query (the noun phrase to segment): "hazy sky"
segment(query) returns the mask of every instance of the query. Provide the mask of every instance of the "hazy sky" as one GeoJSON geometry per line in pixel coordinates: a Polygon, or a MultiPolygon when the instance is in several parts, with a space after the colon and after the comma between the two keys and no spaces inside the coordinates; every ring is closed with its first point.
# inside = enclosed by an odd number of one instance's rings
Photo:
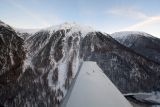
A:
{"type": "Polygon", "coordinates": [[[139,31],[143,31],[160,37],[160,0],[0,0],[0,20],[4,21],[4,22],[9,24],[14,27],[21,28],[44,28],[49,26],[54,25],[60,24],[66,22],[75,22],[83,25],[87,25],[99,30],[103,31],[107,33],[112,33],[118,31],[134,30],[139,31]]]}

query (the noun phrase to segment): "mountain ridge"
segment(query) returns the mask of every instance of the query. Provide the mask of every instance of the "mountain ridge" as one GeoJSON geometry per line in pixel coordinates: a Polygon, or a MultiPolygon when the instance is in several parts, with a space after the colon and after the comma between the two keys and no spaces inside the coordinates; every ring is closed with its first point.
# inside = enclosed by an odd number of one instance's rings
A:
{"type": "Polygon", "coordinates": [[[127,47],[131,48],[131,49],[149,59],[154,61],[158,63],[160,63],[160,50],[159,52],[160,48],[159,49],[160,45],[159,46],[160,39],[152,36],[152,35],[145,33],[138,32],[134,33],[130,32],[118,32],[120,33],[115,33],[111,35],[111,36],[119,42],[127,47]]]}

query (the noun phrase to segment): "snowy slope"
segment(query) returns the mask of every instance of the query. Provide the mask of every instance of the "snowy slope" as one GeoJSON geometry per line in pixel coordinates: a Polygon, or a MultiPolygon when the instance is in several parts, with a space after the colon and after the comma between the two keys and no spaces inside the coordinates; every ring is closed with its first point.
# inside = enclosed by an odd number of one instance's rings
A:
{"type": "Polygon", "coordinates": [[[53,32],[55,32],[59,30],[67,30],[65,31],[70,33],[68,34],[72,34],[76,32],[80,32],[83,34],[81,35],[82,37],[87,36],[85,35],[89,33],[87,32],[94,32],[95,31],[92,27],[88,26],[83,26],[79,24],[72,22],[70,23],[66,22],[62,24],[49,27],[50,28],[42,29],[43,30],[47,30],[52,33],[53,32]]]}
{"type": "Polygon", "coordinates": [[[144,32],[134,31],[123,31],[119,32],[116,32],[110,35],[115,38],[122,38],[122,36],[125,40],[125,36],[126,37],[133,34],[136,35],[143,35],[147,37],[153,37],[153,38],[155,37],[151,35],[144,32]]]}
{"type": "Polygon", "coordinates": [[[142,32],[136,32],[130,31],[132,32],[127,31],[129,32],[117,32],[110,35],[117,40],[117,41],[126,46],[132,49],[136,52],[148,58],[149,59],[159,63],[160,65],[160,39],[153,36],[149,34],[142,32]]]}
{"type": "Polygon", "coordinates": [[[130,47],[141,37],[146,37],[146,38],[150,37],[155,38],[151,35],[143,32],[133,31],[124,31],[120,32],[116,32],[110,35],[122,44],[128,47],[130,47]]]}
{"type": "Polygon", "coordinates": [[[134,46],[134,44],[138,39],[143,37],[148,38],[155,38],[155,37],[151,35],[144,32],[132,31],[124,31],[120,32],[116,32],[110,35],[122,44],[128,47],[131,47],[133,44],[134,46]]]}
{"type": "Polygon", "coordinates": [[[70,96],[67,102],[63,102],[66,104],[64,107],[131,107],[131,105],[129,103],[118,90],[98,66],[96,63],[97,62],[85,61],[87,62],[83,62],[83,64],[80,70],[78,77],[76,78],[76,82],[69,96],[70,96]]]}

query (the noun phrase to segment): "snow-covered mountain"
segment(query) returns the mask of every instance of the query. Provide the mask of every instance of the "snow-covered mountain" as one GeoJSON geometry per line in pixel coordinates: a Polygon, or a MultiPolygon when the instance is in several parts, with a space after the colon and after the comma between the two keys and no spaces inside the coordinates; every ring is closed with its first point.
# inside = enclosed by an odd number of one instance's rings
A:
{"type": "Polygon", "coordinates": [[[135,32],[131,31],[133,32],[127,31],[129,32],[117,32],[110,35],[122,44],[132,49],[136,52],[148,58],[149,59],[154,61],[160,64],[160,39],[153,36],[149,34],[142,32],[135,32]]]}
{"type": "Polygon", "coordinates": [[[4,58],[4,60],[8,60],[7,64],[14,62],[17,64],[16,69],[7,71],[13,67],[6,65],[3,60],[0,60],[0,72],[2,72],[0,76],[7,79],[0,79],[0,88],[0,97],[0,104],[9,107],[21,107],[25,106],[34,107],[49,107],[58,106],[61,102],[66,94],[69,88],[72,81],[76,76],[79,65],[82,61],[92,61],[96,62],[103,71],[110,79],[121,92],[126,94],[128,93],[143,92],[160,91],[160,83],[159,79],[160,75],[160,65],[144,56],[135,52],[131,49],[121,44],[114,39],[109,35],[94,30],[89,27],[85,27],[78,25],[74,23],[66,23],[56,26],[51,27],[46,29],[42,29],[33,34],[27,33],[23,37],[24,33],[17,32],[7,25],[2,22],[0,32],[0,41],[3,41],[3,37],[9,37],[5,39],[10,42],[3,42],[7,45],[1,45],[0,46],[5,51],[0,53],[0,58],[4,58]],[[12,50],[16,49],[14,57],[19,57],[12,61],[12,55],[10,55],[10,51],[6,51],[6,46],[9,44],[13,45],[12,50]],[[11,79],[16,82],[10,83],[6,83],[11,79]],[[11,37],[17,38],[12,43],[11,37]],[[4,33],[6,30],[10,32],[10,34],[4,33]],[[11,73],[14,76],[10,76],[11,73]],[[17,50],[17,45],[19,47],[17,50]],[[2,70],[2,66],[4,66],[2,70]]]}

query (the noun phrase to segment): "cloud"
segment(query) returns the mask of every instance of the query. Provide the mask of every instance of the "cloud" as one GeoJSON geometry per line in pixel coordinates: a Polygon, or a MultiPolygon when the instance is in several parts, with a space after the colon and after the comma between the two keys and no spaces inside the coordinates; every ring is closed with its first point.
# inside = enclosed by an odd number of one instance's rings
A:
{"type": "Polygon", "coordinates": [[[155,36],[159,38],[160,38],[160,29],[159,31],[160,25],[160,16],[149,16],[144,13],[133,7],[115,7],[117,8],[113,8],[108,11],[107,12],[107,13],[118,16],[127,17],[131,19],[131,18],[134,19],[141,19],[141,21],[134,24],[121,29],[117,29],[117,31],[141,31],[146,32],[155,36]]]}
{"type": "Polygon", "coordinates": [[[160,16],[151,16],[153,17],[149,17],[142,21],[133,25],[127,27],[120,30],[121,31],[134,31],[132,30],[137,31],[143,31],[151,34],[159,38],[160,38],[160,29],[159,31],[160,25],[160,16]]]}
{"type": "Polygon", "coordinates": [[[138,23],[130,26],[124,29],[125,30],[133,30],[143,28],[150,26],[155,23],[160,22],[160,16],[152,16],[154,17],[150,17],[141,22],[138,23]]]}
{"type": "Polygon", "coordinates": [[[141,12],[137,9],[133,7],[115,7],[117,8],[113,8],[106,12],[113,15],[127,17],[137,19],[143,19],[149,17],[147,15],[142,12],[141,12]]]}

